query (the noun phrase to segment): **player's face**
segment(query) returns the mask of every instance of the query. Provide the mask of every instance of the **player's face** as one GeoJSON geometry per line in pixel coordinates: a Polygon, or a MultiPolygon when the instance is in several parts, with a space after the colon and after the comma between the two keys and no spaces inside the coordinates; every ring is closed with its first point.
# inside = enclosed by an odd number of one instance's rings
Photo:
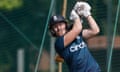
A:
{"type": "Polygon", "coordinates": [[[52,27],[57,36],[61,36],[65,34],[66,32],[66,24],[63,22],[59,23],[56,24],[52,26],[54,27],[52,27]]]}

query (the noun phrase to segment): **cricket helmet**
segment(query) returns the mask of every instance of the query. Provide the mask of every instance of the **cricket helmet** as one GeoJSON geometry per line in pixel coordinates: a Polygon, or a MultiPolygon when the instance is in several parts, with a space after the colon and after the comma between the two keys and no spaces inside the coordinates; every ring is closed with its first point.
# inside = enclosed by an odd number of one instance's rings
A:
{"type": "Polygon", "coordinates": [[[55,15],[51,17],[49,21],[49,27],[52,28],[50,27],[56,24],[56,23],[63,22],[66,24],[67,24],[67,22],[65,18],[63,16],[59,15],[55,15]]]}
{"type": "Polygon", "coordinates": [[[57,36],[56,35],[53,29],[52,30],[52,26],[58,23],[61,23],[62,22],[66,24],[66,30],[68,26],[67,23],[66,19],[62,16],[60,15],[54,15],[50,18],[49,22],[49,26],[48,26],[50,31],[53,36],[57,36]]]}

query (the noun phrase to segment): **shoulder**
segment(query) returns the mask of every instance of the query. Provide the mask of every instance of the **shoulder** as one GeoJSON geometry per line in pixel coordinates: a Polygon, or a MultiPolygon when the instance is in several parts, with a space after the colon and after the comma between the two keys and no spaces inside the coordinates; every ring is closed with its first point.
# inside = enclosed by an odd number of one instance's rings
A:
{"type": "Polygon", "coordinates": [[[55,49],[59,50],[64,48],[64,36],[62,36],[57,38],[56,37],[55,45],[55,49]]]}

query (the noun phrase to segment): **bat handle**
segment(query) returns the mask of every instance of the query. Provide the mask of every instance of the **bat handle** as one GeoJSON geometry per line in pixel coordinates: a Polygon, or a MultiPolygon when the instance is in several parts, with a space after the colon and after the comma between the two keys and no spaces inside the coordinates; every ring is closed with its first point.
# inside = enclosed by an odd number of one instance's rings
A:
{"type": "Polygon", "coordinates": [[[55,60],[58,64],[58,72],[62,72],[62,65],[64,61],[64,59],[58,55],[57,55],[55,59],[55,60]]]}
{"type": "Polygon", "coordinates": [[[58,65],[58,72],[62,72],[62,62],[59,62],[58,65]]]}

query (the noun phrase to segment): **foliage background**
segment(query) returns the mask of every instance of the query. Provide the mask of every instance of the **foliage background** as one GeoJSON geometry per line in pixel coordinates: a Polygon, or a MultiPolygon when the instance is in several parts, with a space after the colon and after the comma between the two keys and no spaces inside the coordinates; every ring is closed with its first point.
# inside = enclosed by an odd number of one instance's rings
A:
{"type": "MultiPolygon", "coordinates": [[[[42,41],[42,37],[43,35],[47,17],[48,15],[51,0],[8,0],[0,0],[0,72],[16,72],[17,70],[17,50],[21,48],[23,48],[25,51],[25,72],[33,72],[36,62],[40,45],[42,41]],[[27,38],[23,37],[26,36],[27,38]]],[[[112,9],[111,7],[110,13],[109,10],[108,4],[109,0],[88,0],[88,1],[92,7],[92,14],[100,27],[101,31],[99,35],[100,36],[112,36],[113,30],[113,29],[115,22],[116,12],[118,4],[118,0],[113,0],[111,4],[112,9]],[[108,13],[112,14],[110,21],[108,21],[108,13]],[[107,23],[109,23],[110,22],[110,24],[107,23]]],[[[99,63],[101,67],[102,71],[102,72],[106,72],[106,65],[107,49],[102,49],[102,48],[99,50],[91,50],[91,51],[93,55],[99,63]]],[[[114,50],[113,55],[112,68],[112,72],[119,72],[120,70],[120,60],[119,58],[120,52],[119,48],[118,50],[114,50]]],[[[50,37],[49,31],[48,31],[46,36],[44,45],[43,47],[44,51],[47,51],[49,57],[50,51],[50,37]]],[[[55,0],[56,2],[55,11],[52,12],[55,12],[57,14],[61,14],[62,10],[63,2],[63,0],[55,0]]],[[[76,1],[74,0],[68,0],[68,2],[66,16],[68,19],[71,10],[76,1]]],[[[119,36],[120,34],[120,19],[119,17],[116,35],[119,36]]],[[[66,64],[63,64],[63,71],[66,72],[67,70],[66,64]]],[[[43,71],[40,67],[40,72],[44,71],[49,72],[49,70],[50,67],[47,68],[49,69],[44,70],[43,71]]]]}

